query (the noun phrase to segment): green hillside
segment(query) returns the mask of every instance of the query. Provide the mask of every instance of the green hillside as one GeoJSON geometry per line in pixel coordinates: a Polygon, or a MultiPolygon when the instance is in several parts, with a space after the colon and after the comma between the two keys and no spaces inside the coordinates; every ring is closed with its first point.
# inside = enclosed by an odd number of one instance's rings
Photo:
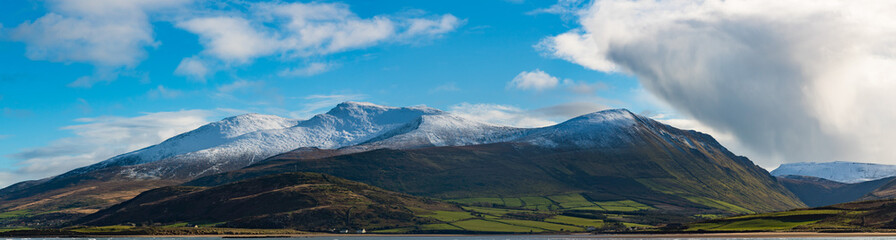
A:
{"type": "MultiPolygon", "coordinates": [[[[651,208],[634,202],[607,202],[600,205],[614,210],[614,214],[582,207],[562,210],[510,209],[474,206],[458,203],[453,204],[391,192],[352,181],[317,173],[284,173],[212,187],[164,187],[145,192],[133,199],[78,220],[77,224],[97,227],[70,227],[61,230],[101,233],[156,231],[178,231],[185,226],[210,227],[209,231],[237,228],[246,229],[291,229],[320,232],[364,229],[381,233],[522,233],[577,232],[608,230],[613,231],[652,227],[635,218],[651,208]]],[[[583,205],[581,195],[560,195],[546,197],[562,205],[571,204],[583,205]]],[[[34,230],[19,230],[19,234],[34,230]]]]}
{"type": "Polygon", "coordinates": [[[185,184],[195,186],[214,186],[234,181],[286,171],[301,171],[325,173],[369,184],[393,191],[448,200],[466,204],[537,210],[551,210],[585,208],[607,211],[653,209],[657,211],[670,211],[688,214],[739,214],[790,209],[805,206],[762,169],[743,159],[732,159],[716,150],[709,155],[709,149],[671,150],[661,145],[639,147],[635,150],[578,149],[561,151],[521,144],[508,143],[458,147],[442,147],[408,150],[392,150],[386,149],[321,158],[296,158],[292,155],[285,154],[245,169],[201,178],[185,184]],[[624,201],[637,202],[637,207],[611,203],[624,201]],[[575,201],[565,201],[558,196],[577,196],[575,201]]]}
{"type": "Polygon", "coordinates": [[[376,228],[390,228],[425,224],[429,220],[416,217],[413,209],[453,211],[463,211],[452,205],[392,192],[331,176],[313,173],[284,173],[213,187],[164,187],[145,192],[130,200],[80,219],[76,223],[96,226],[132,223],[143,225],[155,223],[173,224],[181,222],[200,223],[218,223],[225,227],[250,228],[286,228],[313,231],[327,231],[331,229],[376,228]]]}

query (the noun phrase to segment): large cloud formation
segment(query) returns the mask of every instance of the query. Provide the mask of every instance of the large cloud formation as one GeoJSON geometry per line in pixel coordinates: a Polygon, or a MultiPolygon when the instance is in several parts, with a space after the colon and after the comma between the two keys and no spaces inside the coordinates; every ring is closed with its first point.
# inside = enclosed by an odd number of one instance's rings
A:
{"type": "Polygon", "coordinates": [[[705,1],[647,1],[609,0],[595,2],[578,12],[579,29],[545,39],[539,47],[547,53],[594,70],[630,74],[636,77],[648,91],[664,100],[677,110],[717,130],[731,133],[754,153],[750,157],[765,165],[784,162],[841,160],[896,163],[896,153],[890,146],[896,145],[895,109],[891,107],[896,89],[896,13],[896,2],[884,1],[740,1],[709,0],[705,1]]]}

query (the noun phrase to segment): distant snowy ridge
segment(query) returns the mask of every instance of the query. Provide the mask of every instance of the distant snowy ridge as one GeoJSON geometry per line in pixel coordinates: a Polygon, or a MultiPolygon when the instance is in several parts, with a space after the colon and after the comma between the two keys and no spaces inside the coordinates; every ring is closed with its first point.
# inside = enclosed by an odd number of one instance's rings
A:
{"type": "Polygon", "coordinates": [[[827,162],[819,163],[813,162],[791,163],[783,164],[776,169],[770,172],[774,176],[796,175],[817,177],[844,183],[856,183],[896,176],[896,165],[888,165],[880,164],[851,162],[838,161],[834,162],[827,162]]]}

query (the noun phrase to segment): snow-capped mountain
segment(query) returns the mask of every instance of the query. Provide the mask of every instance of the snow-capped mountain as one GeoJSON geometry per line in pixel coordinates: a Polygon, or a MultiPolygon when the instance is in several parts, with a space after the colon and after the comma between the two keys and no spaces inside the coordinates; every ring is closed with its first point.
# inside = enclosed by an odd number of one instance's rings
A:
{"type": "MultiPolygon", "coordinates": [[[[709,135],[675,128],[621,109],[609,110],[583,115],[553,126],[538,128],[519,128],[496,125],[480,122],[428,107],[391,107],[359,102],[344,102],[329,111],[306,120],[297,120],[268,115],[249,114],[225,118],[171,138],[153,146],[120,155],[99,163],[74,170],[56,177],[19,183],[0,190],[0,208],[34,209],[44,212],[63,210],[73,202],[83,203],[76,212],[91,212],[111,206],[152,188],[179,184],[201,177],[213,178],[244,170],[250,165],[277,164],[277,155],[294,158],[333,156],[363,152],[374,153],[391,151],[368,151],[383,148],[396,149],[400,151],[412,149],[438,149],[433,147],[466,146],[470,149],[482,148],[491,151],[506,146],[537,152],[579,152],[585,158],[594,159],[585,153],[618,159],[645,158],[639,154],[647,152],[669,154],[670,158],[680,160],[675,166],[683,168],[704,168],[697,165],[725,163],[725,167],[742,168],[762,176],[768,176],[764,170],[752,171],[752,162],[729,152],[709,135]],[[98,196],[120,196],[116,198],[98,198],[98,196]],[[492,145],[480,144],[507,143],[492,145]]],[[[639,164],[637,168],[623,167],[627,171],[644,167],[639,164]]],[[[613,171],[608,168],[599,171],[613,171]]]]}
{"type": "Polygon", "coordinates": [[[360,102],[345,102],[338,105],[326,113],[317,115],[307,120],[297,120],[262,114],[248,114],[225,118],[171,138],[159,144],[118,156],[96,164],[71,171],[60,176],[71,176],[96,170],[116,168],[120,176],[145,179],[164,178],[186,179],[241,168],[275,155],[301,148],[342,149],[347,153],[383,148],[402,149],[436,146],[458,146],[505,142],[523,142],[545,147],[612,147],[642,143],[648,141],[644,136],[676,144],[681,143],[694,149],[694,140],[701,138],[687,137],[681,133],[671,134],[665,125],[622,109],[607,110],[584,115],[553,126],[529,129],[494,125],[460,117],[437,109],[426,107],[392,107],[360,102]]]}
{"type": "Polygon", "coordinates": [[[604,147],[615,144],[623,144],[632,141],[630,133],[634,131],[637,124],[636,116],[628,111],[623,109],[611,109],[584,115],[577,117],[556,125],[535,129],[529,134],[518,141],[533,143],[532,144],[551,147],[560,146],[572,146],[585,147],[602,146],[604,147]]]}
{"type": "Polygon", "coordinates": [[[511,141],[516,139],[532,130],[528,129],[501,126],[480,122],[450,114],[440,114],[422,116],[416,120],[403,126],[357,146],[351,148],[357,150],[363,150],[383,148],[389,148],[396,149],[435,146],[459,146],[511,141]]]}
{"type": "Polygon", "coordinates": [[[680,145],[695,149],[698,145],[705,146],[709,144],[718,145],[715,140],[707,135],[693,131],[686,131],[677,129],[648,118],[630,112],[624,109],[611,109],[580,116],[556,125],[535,129],[515,141],[525,142],[548,147],[609,148],[627,145],[636,145],[651,141],[654,137],[659,140],[676,146],[680,145]]]}
{"type": "Polygon", "coordinates": [[[159,144],[117,156],[105,161],[69,172],[62,176],[82,173],[110,167],[122,167],[122,175],[138,178],[163,178],[170,177],[187,178],[240,168],[280,153],[303,147],[330,149],[359,145],[358,150],[382,148],[406,148],[430,146],[466,145],[506,141],[513,135],[523,131],[515,128],[497,126],[459,117],[437,109],[425,107],[392,107],[360,102],[346,102],[338,105],[326,113],[317,115],[307,120],[296,120],[261,114],[247,114],[223,119],[171,138],[159,144]]]}
{"type": "Polygon", "coordinates": [[[122,166],[142,164],[156,161],[178,155],[194,152],[227,144],[245,134],[264,130],[283,129],[296,125],[299,121],[271,115],[253,114],[245,114],[226,118],[222,120],[204,125],[196,129],[168,139],[159,144],[111,158],[90,167],[92,169],[110,166],[122,166]]]}
{"type": "Polygon", "coordinates": [[[869,163],[864,163],[837,161],[835,162],[826,162],[820,163],[812,162],[790,163],[783,164],[776,169],[770,172],[773,176],[780,176],[793,175],[817,177],[844,183],[856,183],[880,179],[888,177],[896,176],[896,165],[889,165],[869,163]]]}

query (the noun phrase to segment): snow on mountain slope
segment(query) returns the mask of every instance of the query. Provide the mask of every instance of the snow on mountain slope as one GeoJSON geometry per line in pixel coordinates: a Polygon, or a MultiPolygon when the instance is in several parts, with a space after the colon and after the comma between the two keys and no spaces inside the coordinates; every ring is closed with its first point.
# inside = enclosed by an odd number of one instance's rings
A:
{"type": "Polygon", "coordinates": [[[867,163],[837,161],[835,162],[827,162],[819,163],[811,162],[791,163],[783,164],[776,169],[770,172],[773,176],[780,176],[793,175],[817,177],[844,183],[856,183],[880,179],[888,177],[896,176],[896,165],[890,165],[867,163]]]}
{"type": "Polygon", "coordinates": [[[562,146],[576,146],[580,147],[599,146],[608,146],[614,144],[630,143],[633,139],[630,139],[631,133],[638,124],[634,114],[624,109],[611,109],[584,115],[577,117],[556,125],[535,129],[530,134],[517,141],[528,142],[538,145],[551,147],[562,146]]]}
{"type": "Polygon", "coordinates": [[[437,146],[458,146],[493,143],[513,140],[527,133],[529,129],[501,126],[485,123],[448,114],[439,114],[437,115],[425,115],[412,122],[367,142],[350,148],[357,150],[363,150],[381,148],[391,148],[395,149],[437,146]]]}
{"type": "Polygon", "coordinates": [[[276,129],[281,129],[296,125],[298,121],[271,115],[253,114],[246,114],[226,118],[220,121],[204,125],[196,129],[176,136],[168,139],[159,144],[132,152],[120,155],[103,162],[97,166],[116,165],[130,165],[139,164],[156,161],[169,157],[196,151],[224,144],[244,134],[261,130],[276,129]]]}
{"type": "Polygon", "coordinates": [[[121,155],[105,161],[64,174],[69,175],[112,167],[121,167],[120,174],[133,178],[188,178],[240,168],[275,155],[303,147],[330,149],[342,148],[347,151],[363,151],[381,148],[403,149],[434,146],[456,146],[515,141],[531,143],[546,147],[610,147],[635,144],[659,139],[679,148],[695,148],[692,139],[700,139],[680,132],[672,134],[668,131],[670,127],[622,109],[608,110],[584,115],[554,126],[532,129],[499,126],[459,117],[436,109],[425,107],[391,107],[359,102],[344,102],[325,113],[304,121],[281,118],[276,116],[254,114],[240,115],[205,125],[197,129],[174,137],[156,145],[121,155]]]}
{"type": "Polygon", "coordinates": [[[368,103],[344,102],[327,112],[303,121],[287,119],[269,115],[251,114],[236,116],[205,125],[195,130],[176,136],[156,145],[114,157],[110,159],[66,174],[74,174],[112,166],[125,166],[146,165],[138,167],[126,168],[121,172],[134,177],[153,178],[173,175],[190,176],[226,170],[247,165],[274,155],[302,147],[336,148],[358,144],[412,122],[425,115],[447,114],[440,110],[424,107],[387,107],[368,103]],[[179,166],[184,164],[193,166],[179,166]]]}

